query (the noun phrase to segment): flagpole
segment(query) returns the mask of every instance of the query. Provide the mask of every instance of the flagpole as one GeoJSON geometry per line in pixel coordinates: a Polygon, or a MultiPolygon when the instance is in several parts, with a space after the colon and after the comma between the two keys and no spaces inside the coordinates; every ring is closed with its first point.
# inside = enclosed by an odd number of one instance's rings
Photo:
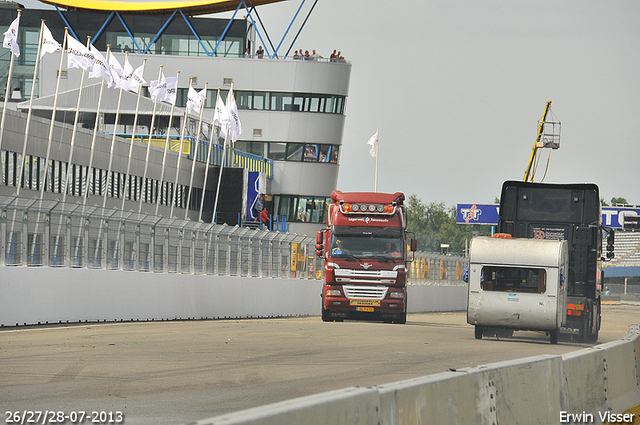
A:
{"type": "MultiPolygon", "coordinates": [[[[188,117],[188,110],[189,109],[185,108],[184,118],[182,124],[179,151],[176,167],[176,171],[175,184],[173,192],[173,197],[171,205],[170,213],[170,217],[173,217],[173,213],[177,196],[178,181],[182,155],[183,146],[186,128],[188,117]]],[[[190,77],[189,87],[191,87],[193,77],[190,77]]],[[[193,140],[190,145],[193,144],[193,140]]]]}
{"type": "MultiPolygon", "coordinates": [[[[148,143],[147,146],[145,158],[145,166],[143,176],[143,184],[146,189],[146,179],[147,175],[151,142],[153,124],[151,125],[148,143]]],[[[131,144],[133,145],[135,130],[136,122],[138,115],[140,98],[141,96],[141,86],[138,91],[138,95],[136,109],[136,113],[134,121],[134,126],[132,132],[131,144]]],[[[170,134],[172,114],[173,114],[173,106],[172,104],[171,115],[169,119],[169,124],[167,130],[167,134],[170,134]]],[[[152,124],[155,120],[155,112],[157,104],[157,96],[154,102],[154,107],[152,119],[152,124]]],[[[139,208],[138,212],[140,213],[142,209],[143,196],[141,194],[139,202],[139,208]]],[[[162,65],[158,81],[160,81],[162,74],[162,65]]],[[[180,71],[177,71],[177,78],[179,77],[180,71]]],[[[146,59],[144,59],[144,60],[146,64],[146,59]]]]}
{"type": "Polygon", "coordinates": [[[379,131],[380,130],[376,129],[376,133],[370,138],[367,144],[371,146],[370,152],[371,156],[375,157],[374,181],[374,192],[377,192],[378,169],[379,145],[379,131]]]}
{"type": "MultiPolygon", "coordinates": [[[[45,186],[48,182],[47,181],[51,149],[57,105],[60,84],[64,57],[64,53],[66,49],[66,39],[68,32],[68,27],[65,27],[65,31],[64,36],[61,54],[56,84],[52,113],[48,137],[46,158],[44,168],[44,174],[41,180],[42,184],[40,190],[40,199],[43,200],[44,196],[45,186]]],[[[53,182],[51,182],[52,187],[53,189],[53,182]]],[[[52,177],[53,179],[53,172],[52,177]]]]}
{"type": "MultiPolygon", "coordinates": [[[[10,50],[10,64],[8,74],[3,107],[2,110],[2,116],[0,122],[0,148],[1,150],[4,131],[4,126],[6,113],[7,107],[6,109],[7,100],[9,96],[10,86],[15,56],[10,50]]],[[[20,19],[22,9],[17,9],[18,15],[16,19],[20,19]]]]}
{"type": "MultiPolygon", "coordinates": [[[[155,214],[157,217],[159,210],[159,206],[163,197],[164,177],[166,165],[166,157],[169,149],[171,151],[171,131],[174,113],[175,105],[175,101],[172,105],[170,113],[169,121],[163,154],[163,157],[161,167],[161,174],[159,182],[159,196],[156,197],[156,207],[155,214]]],[[[169,187],[167,181],[167,202],[169,202],[169,187]]],[[[147,152],[147,158],[145,162],[145,175],[148,162],[148,150],[147,152]]],[[[177,71],[177,77],[179,77],[180,71],[177,71]]],[[[142,204],[140,204],[140,208],[139,213],[141,210],[142,204]]]]}
{"type": "MultiPolygon", "coordinates": [[[[83,67],[80,86],[78,92],[78,96],[77,105],[75,113],[74,122],[70,144],[69,159],[64,174],[64,178],[61,183],[62,187],[63,197],[63,203],[65,202],[66,198],[68,182],[69,168],[71,167],[71,163],[73,154],[78,124],[79,114],[80,109],[83,86],[84,76],[86,71],[83,67]]],[[[90,37],[87,37],[87,49],[90,44],[90,37]]]]}
{"type": "Polygon", "coordinates": [[[5,93],[1,122],[0,123],[0,147],[1,147],[4,131],[4,126],[6,113],[7,107],[6,109],[7,100],[9,96],[9,88],[11,83],[11,79],[12,75],[15,56],[11,52],[9,71],[5,93]]]}
{"type": "MultiPolygon", "coordinates": [[[[130,171],[134,141],[136,122],[138,114],[139,108],[140,96],[141,90],[138,90],[138,94],[137,98],[136,109],[134,116],[134,120],[128,155],[127,170],[125,176],[125,180],[124,193],[122,199],[122,205],[121,210],[124,211],[127,194],[127,191],[130,187],[130,171]]],[[[120,98],[124,90],[125,89],[120,85],[120,91],[119,96],[118,107],[116,115],[116,120],[114,130],[114,139],[115,137],[115,131],[117,127],[117,119],[119,115],[120,102],[120,98]]],[[[128,60],[128,52],[125,52],[125,66],[128,60]]],[[[130,196],[130,200],[133,201],[135,200],[135,193],[134,196],[130,196]]],[[[143,65],[146,64],[146,58],[143,63],[143,65]]],[[[139,198],[142,199],[142,196],[139,198]]],[[[146,168],[145,171],[146,174],[146,168]]]]}
{"type": "MultiPolygon", "coordinates": [[[[206,186],[208,178],[209,165],[210,165],[213,146],[213,143],[212,143],[215,130],[215,112],[217,107],[217,103],[214,107],[214,118],[212,121],[212,131],[210,137],[205,166],[202,197],[200,205],[198,221],[202,221],[202,217],[203,209],[205,198],[206,186]]],[[[216,99],[216,104],[220,90],[218,87],[216,99]]]]}
{"type": "MultiPolygon", "coordinates": [[[[86,204],[88,198],[89,186],[91,181],[93,181],[90,176],[92,173],[92,168],[94,153],[100,115],[101,100],[102,100],[104,85],[104,80],[102,80],[100,88],[99,96],[96,111],[96,115],[94,123],[94,126],[90,148],[90,158],[87,170],[88,175],[86,179],[86,185],[82,191],[83,201],[83,205],[87,205],[86,204]]],[[[107,57],[110,52],[109,47],[111,46],[107,45],[107,57]]],[[[117,124],[117,118],[116,120],[116,126],[117,124]]]]}
{"type": "Polygon", "coordinates": [[[224,164],[226,160],[226,152],[229,134],[230,130],[230,126],[227,126],[223,148],[223,153],[221,162],[219,175],[217,183],[216,195],[214,203],[212,221],[215,225],[216,221],[216,215],[218,200],[219,199],[220,187],[222,176],[224,164]]]}
{"type": "MultiPolygon", "coordinates": [[[[62,201],[63,205],[65,203],[68,190],[69,171],[72,165],[72,161],[75,144],[75,140],[77,132],[78,122],[82,96],[84,78],[86,70],[86,66],[81,66],[82,70],[80,86],[78,90],[78,96],[71,139],[69,149],[69,157],[64,173],[61,172],[61,181],[60,185],[63,196],[62,201]]],[[[59,234],[61,226],[64,224],[60,221],[55,243],[56,249],[60,249],[60,245],[62,242],[59,234]]],[[[71,54],[71,50],[69,40],[67,40],[68,53],[67,57],[69,60],[69,54],[71,54]]],[[[91,43],[91,38],[87,36],[87,51],[91,43]]],[[[65,261],[68,266],[68,258],[65,261]]],[[[66,37],[69,37],[68,32],[66,37]]]]}
{"type": "MultiPolygon", "coordinates": [[[[113,159],[115,148],[115,144],[116,132],[119,118],[119,114],[123,89],[120,87],[117,104],[115,117],[114,124],[114,129],[112,134],[112,138],[110,146],[110,152],[108,168],[107,173],[107,187],[103,195],[103,208],[106,208],[107,197],[108,193],[109,181],[113,181],[112,171],[113,159]]],[[[121,211],[125,210],[124,209],[124,205],[126,197],[126,189],[127,181],[125,178],[125,186],[124,190],[122,194],[123,201],[121,211]]],[[[117,190],[117,194],[114,193],[116,188],[114,186],[114,191],[112,191],[112,196],[119,197],[121,193],[120,190],[120,184],[118,184],[117,190]]],[[[107,46],[107,52],[109,55],[109,46],[107,46]]]]}
{"type": "MultiPolygon", "coordinates": [[[[185,210],[185,220],[187,220],[189,208],[191,197],[193,190],[193,182],[195,171],[195,167],[197,156],[197,152],[200,146],[199,139],[202,124],[202,120],[204,111],[204,103],[205,99],[201,99],[201,103],[199,121],[195,137],[196,146],[193,151],[191,174],[189,187],[187,199],[187,206],[185,210]]],[[[204,92],[206,96],[208,86],[208,82],[205,82],[204,92]]],[[[205,188],[203,187],[203,193],[205,188]]]]}
{"type": "MultiPolygon", "coordinates": [[[[100,89],[95,118],[91,144],[90,147],[90,158],[87,170],[88,175],[85,177],[86,185],[81,185],[81,195],[83,198],[83,206],[86,206],[89,190],[90,176],[92,173],[92,166],[94,154],[94,150],[98,127],[100,116],[100,110],[104,87],[104,79],[102,79],[100,89]]],[[[81,219],[81,225],[78,231],[78,237],[80,237],[84,225],[84,221],[88,219],[84,215],[81,219]]],[[[97,240],[102,241],[102,235],[104,222],[102,220],[100,224],[99,234],[97,240]]],[[[99,249],[99,243],[97,243],[94,252],[94,258],[97,257],[99,249]]],[[[110,53],[110,45],[107,44],[107,58],[110,53]]],[[[117,116],[116,121],[115,125],[117,125],[117,116]]],[[[79,245],[77,249],[81,249],[79,245]]]]}
{"type": "MultiPolygon", "coordinates": [[[[61,49],[60,65],[59,65],[55,92],[49,131],[47,147],[47,151],[44,164],[40,163],[40,169],[38,173],[39,178],[38,182],[40,193],[40,201],[42,201],[44,197],[44,193],[47,182],[50,155],[55,117],[59,90],[60,78],[63,62],[66,43],[66,38],[61,49]]],[[[38,212],[38,218],[34,232],[37,236],[39,232],[38,229],[42,212],[40,209],[38,212]]],[[[34,255],[37,248],[37,237],[34,236],[31,251],[31,255],[34,255]]],[[[44,45],[44,34],[41,41],[41,45],[44,45]]],[[[65,36],[67,29],[65,26],[65,36]]],[[[43,28],[46,27],[43,22],[43,28]]],[[[52,41],[56,43],[55,40],[52,41]]]]}
{"type": "MultiPolygon", "coordinates": [[[[136,110],[134,116],[131,140],[131,144],[133,144],[135,137],[135,133],[138,119],[139,115],[139,107],[141,96],[142,88],[140,82],[139,84],[137,92],[136,110]]],[[[145,162],[145,180],[142,181],[145,185],[146,175],[146,170],[148,159],[149,146],[148,145],[147,154],[147,159],[145,162]]],[[[142,79],[144,76],[144,71],[146,67],[146,59],[147,58],[143,59],[142,72],[142,79]]],[[[142,206],[142,195],[140,198],[139,212],[141,212],[142,206]]],[[[132,79],[135,74],[135,70],[132,76],[132,79]]]]}
{"type": "Polygon", "coordinates": [[[378,171],[378,167],[379,149],[379,143],[376,143],[375,151],[376,151],[375,169],[374,184],[374,192],[377,192],[378,171]]]}
{"type": "Polygon", "coordinates": [[[18,169],[16,195],[19,196],[21,187],[23,182],[24,167],[26,160],[26,153],[30,126],[30,122],[32,114],[32,106],[35,93],[36,80],[38,75],[38,69],[41,49],[42,47],[43,29],[45,20],[41,19],[41,25],[37,53],[34,69],[31,91],[27,116],[23,144],[23,150],[21,160],[18,169]]]}

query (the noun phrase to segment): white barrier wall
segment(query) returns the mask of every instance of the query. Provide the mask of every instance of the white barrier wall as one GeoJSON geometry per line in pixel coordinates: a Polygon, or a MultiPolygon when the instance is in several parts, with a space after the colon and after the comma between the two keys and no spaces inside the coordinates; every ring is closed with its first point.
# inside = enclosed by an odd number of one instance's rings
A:
{"type": "MultiPolygon", "coordinates": [[[[322,282],[317,280],[268,278],[134,272],[96,269],[33,267],[0,267],[0,327],[44,323],[99,321],[161,320],[219,318],[282,317],[320,315],[322,282]]],[[[409,285],[409,312],[466,310],[466,286],[453,286],[409,285]]]]}
{"type": "Polygon", "coordinates": [[[90,321],[165,320],[184,319],[267,317],[298,316],[319,314],[321,285],[319,281],[295,279],[250,278],[223,276],[151,273],[63,268],[3,267],[0,276],[0,325],[11,326],[27,324],[90,321]]]}
{"type": "Polygon", "coordinates": [[[407,287],[407,311],[410,313],[448,311],[466,311],[467,307],[467,301],[468,287],[464,285],[409,285],[407,287]]]}
{"type": "Polygon", "coordinates": [[[600,424],[616,420],[620,423],[639,423],[635,413],[627,413],[626,417],[616,416],[640,404],[640,384],[637,371],[639,362],[640,325],[633,325],[623,339],[561,356],[546,355],[462,369],[365,389],[355,387],[301,398],[198,421],[197,425],[270,425],[274,424],[301,425],[347,424],[364,425],[473,424],[544,424],[581,423],[600,424]]]}

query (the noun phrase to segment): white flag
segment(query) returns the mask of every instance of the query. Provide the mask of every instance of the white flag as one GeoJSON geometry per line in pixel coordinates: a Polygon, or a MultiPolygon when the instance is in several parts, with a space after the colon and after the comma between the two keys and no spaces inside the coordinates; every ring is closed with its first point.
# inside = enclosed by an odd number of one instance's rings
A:
{"type": "Polygon", "coordinates": [[[43,22],[43,30],[41,51],[40,55],[40,59],[42,59],[46,53],[52,53],[59,50],[62,50],[62,46],[54,39],[50,31],[47,26],[43,22]]]}
{"type": "MultiPolygon", "coordinates": [[[[147,83],[143,76],[144,68],[144,64],[137,68],[131,75],[130,82],[130,90],[138,94],[139,88],[143,85],[147,83]]],[[[132,67],[129,63],[127,58],[127,60],[125,63],[125,72],[127,69],[127,64],[132,67]]]]}
{"type": "Polygon", "coordinates": [[[100,78],[107,82],[107,85],[109,88],[114,87],[115,83],[113,75],[111,69],[103,55],[99,52],[100,51],[91,44],[90,50],[93,55],[95,59],[91,70],[88,78],[100,78]]]}
{"type": "Polygon", "coordinates": [[[123,68],[125,77],[127,79],[128,83],[128,90],[130,90],[131,82],[131,78],[134,72],[133,66],[130,63],[128,59],[128,55],[126,55],[125,58],[125,63],[123,68]]]}
{"type": "Polygon", "coordinates": [[[237,141],[239,137],[242,132],[242,127],[239,118],[237,106],[233,93],[232,87],[228,95],[226,103],[230,119],[229,128],[232,142],[237,141]]]}
{"type": "Polygon", "coordinates": [[[165,95],[166,89],[165,77],[163,73],[161,73],[161,78],[158,80],[151,80],[149,90],[151,99],[155,102],[163,99],[165,95]]]}
{"type": "Polygon", "coordinates": [[[174,77],[169,77],[165,78],[166,90],[164,99],[160,99],[163,101],[170,104],[175,105],[177,96],[178,76],[174,77]]]}
{"type": "Polygon", "coordinates": [[[371,137],[367,143],[367,144],[371,146],[371,148],[370,153],[372,157],[375,157],[377,152],[378,138],[378,131],[376,131],[376,133],[371,137]]]}
{"type": "Polygon", "coordinates": [[[68,32],[67,37],[67,46],[68,60],[67,62],[68,68],[76,68],[83,69],[86,71],[90,71],[93,67],[95,60],[94,56],[89,49],[79,42],[72,36],[68,32]]]}
{"type": "Polygon", "coordinates": [[[191,85],[189,87],[187,102],[186,106],[188,113],[194,112],[196,113],[200,113],[202,104],[203,105],[206,98],[206,87],[199,92],[195,90],[191,85]]]}
{"type": "Polygon", "coordinates": [[[8,30],[4,34],[3,47],[10,49],[11,53],[16,57],[20,57],[20,50],[17,42],[18,32],[19,26],[20,14],[18,14],[17,18],[12,22],[8,30]]]}
{"type": "Polygon", "coordinates": [[[214,115],[214,126],[219,128],[219,133],[223,135],[223,140],[228,130],[230,119],[228,110],[221,97],[218,90],[217,96],[214,115]]]}
{"type": "Polygon", "coordinates": [[[114,55],[110,52],[109,59],[109,65],[111,68],[111,73],[115,83],[115,87],[120,88],[126,91],[130,90],[130,77],[114,55]]]}
{"type": "Polygon", "coordinates": [[[218,91],[216,102],[214,116],[214,125],[217,125],[223,128],[223,129],[226,134],[226,130],[229,124],[230,119],[228,110],[225,104],[221,98],[218,91]]]}
{"type": "Polygon", "coordinates": [[[151,97],[154,101],[163,101],[175,105],[177,90],[178,77],[165,77],[162,72],[160,80],[155,80],[151,81],[150,87],[150,91],[151,97]]]}

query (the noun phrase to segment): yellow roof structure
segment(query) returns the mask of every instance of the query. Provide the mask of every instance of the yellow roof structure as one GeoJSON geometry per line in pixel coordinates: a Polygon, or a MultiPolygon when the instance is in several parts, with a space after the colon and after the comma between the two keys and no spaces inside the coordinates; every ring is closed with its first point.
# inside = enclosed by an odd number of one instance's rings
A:
{"type": "MultiPolygon", "coordinates": [[[[115,11],[125,13],[162,14],[170,13],[176,9],[180,9],[184,12],[193,15],[217,13],[236,10],[241,0],[152,0],[148,1],[112,0],[41,0],[42,2],[64,8],[70,10],[115,11]]],[[[286,0],[251,0],[246,2],[249,7],[280,2],[286,0]]]]}

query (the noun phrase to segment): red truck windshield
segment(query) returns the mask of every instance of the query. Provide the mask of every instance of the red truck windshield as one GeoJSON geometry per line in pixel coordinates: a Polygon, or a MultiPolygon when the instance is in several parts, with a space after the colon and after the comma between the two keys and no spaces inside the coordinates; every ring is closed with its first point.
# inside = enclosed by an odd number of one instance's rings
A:
{"type": "Polygon", "coordinates": [[[399,228],[397,232],[387,232],[377,233],[368,228],[366,234],[354,234],[354,232],[349,232],[349,234],[340,234],[332,233],[330,249],[330,257],[339,258],[357,257],[358,259],[369,258],[385,258],[399,260],[404,258],[403,240],[400,234],[399,228]],[[393,235],[389,233],[395,233],[398,235],[393,235]]]}

